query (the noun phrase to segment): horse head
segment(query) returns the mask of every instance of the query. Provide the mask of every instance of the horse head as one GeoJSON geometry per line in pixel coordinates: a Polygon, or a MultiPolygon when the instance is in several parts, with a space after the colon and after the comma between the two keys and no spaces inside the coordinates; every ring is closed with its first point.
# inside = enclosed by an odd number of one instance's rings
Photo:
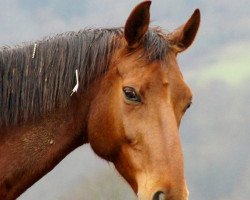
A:
{"type": "Polygon", "coordinates": [[[184,174],[183,156],[181,146],[179,132],[179,126],[182,118],[185,112],[190,106],[192,102],[192,92],[185,82],[178,66],[176,58],[178,54],[186,49],[192,44],[198,29],[200,21],[200,13],[198,8],[187,22],[171,33],[165,34],[157,28],[149,28],[150,16],[150,7],[151,1],[144,1],[138,5],[133,9],[126,22],[124,29],[124,33],[120,41],[120,47],[114,54],[111,60],[108,72],[102,77],[98,83],[98,90],[90,106],[88,121],[88,139],[94,151],[101,157],[114,163],[117,170],[124,177],[134,190],[140,200],[184,200],[188,199],[188,192],[184,174]]]}

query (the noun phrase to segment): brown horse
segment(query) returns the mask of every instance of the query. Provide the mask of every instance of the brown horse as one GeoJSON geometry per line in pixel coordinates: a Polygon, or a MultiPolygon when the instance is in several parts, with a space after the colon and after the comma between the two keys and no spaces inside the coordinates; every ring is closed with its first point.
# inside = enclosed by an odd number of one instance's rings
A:
{"type": "Polygon", "coordinates": [[[188,21],[170,34],[166,34],[160,28],[149,28],[150,14],[149,12],[151,1],[144,1],[133,9],[126,23],[124,28],[104,29],[93,29],[61,34],[54,37],[12,48],[4,47],[0,50],[0,193],[0,199],[11,200],[16,198],[34,183],[51,170],[69,153],[81,145],[89,143],[97,155],[114,163],[115,167],[131,186],[140,200],[188,200],[188,193],[184,175],[183,158],[178,130],[182,117],[187,109],[191,105],[192,95],[190,90],[184,81],[176,60],[177,54],[188,48],[192,44],[198,29],[200,21],[200,13],[197,9],[188,21]],[[79,89],[71,93],[77,81],[79,89]],[[79,73],[79,79],[75,72],[76,68],[79,73]]]}

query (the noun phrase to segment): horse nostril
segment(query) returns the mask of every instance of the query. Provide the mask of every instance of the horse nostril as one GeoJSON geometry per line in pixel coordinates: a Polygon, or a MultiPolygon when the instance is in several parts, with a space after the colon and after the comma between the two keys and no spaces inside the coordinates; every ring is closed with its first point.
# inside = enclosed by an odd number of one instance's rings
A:
{"type": "Polygon", "coordinates": [[[165,195],[162,191],[159,191],[155,193],[153,197],[153,200],[166,200],[166,196],[165,195]]]}

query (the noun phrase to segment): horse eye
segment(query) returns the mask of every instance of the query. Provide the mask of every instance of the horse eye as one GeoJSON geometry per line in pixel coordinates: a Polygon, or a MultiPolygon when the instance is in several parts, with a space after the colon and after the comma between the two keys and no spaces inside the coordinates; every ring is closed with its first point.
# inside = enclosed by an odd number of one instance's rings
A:
{"type": "Polygon", "coordinates": [[[185,111],[189,109],[191,107],[192,103],[191,101],[187,106],[186,105],[185,111]]]}
{"type": "Polygon", "coordinates": [[[141,100],[139,96],[136,92],[134,88],[130,87],[124,87],[123,90],[124,95],[127,100],[135,102],[141,102],[141,100]]]}

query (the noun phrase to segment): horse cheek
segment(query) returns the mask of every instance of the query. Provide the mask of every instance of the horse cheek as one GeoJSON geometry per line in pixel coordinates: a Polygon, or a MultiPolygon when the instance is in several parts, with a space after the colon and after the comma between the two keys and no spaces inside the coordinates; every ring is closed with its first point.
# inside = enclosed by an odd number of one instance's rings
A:
{"type": "Polygon", "coordinates": [[[103,101],[102,103],[98,102],[98,105],[93,106],[91,109],[89,117],[88,126],[88,136],[89,142],[92,148],[96,154],[105,159],[110,161],[114,160],[119,151],[120,145],[120,140],[118,135],[117,134],[117,128],[115,128],[119,125],[116,125],[117,121],[112,113],[113,112],[111,108],[110,107],[110,103],[103,101]]]}

